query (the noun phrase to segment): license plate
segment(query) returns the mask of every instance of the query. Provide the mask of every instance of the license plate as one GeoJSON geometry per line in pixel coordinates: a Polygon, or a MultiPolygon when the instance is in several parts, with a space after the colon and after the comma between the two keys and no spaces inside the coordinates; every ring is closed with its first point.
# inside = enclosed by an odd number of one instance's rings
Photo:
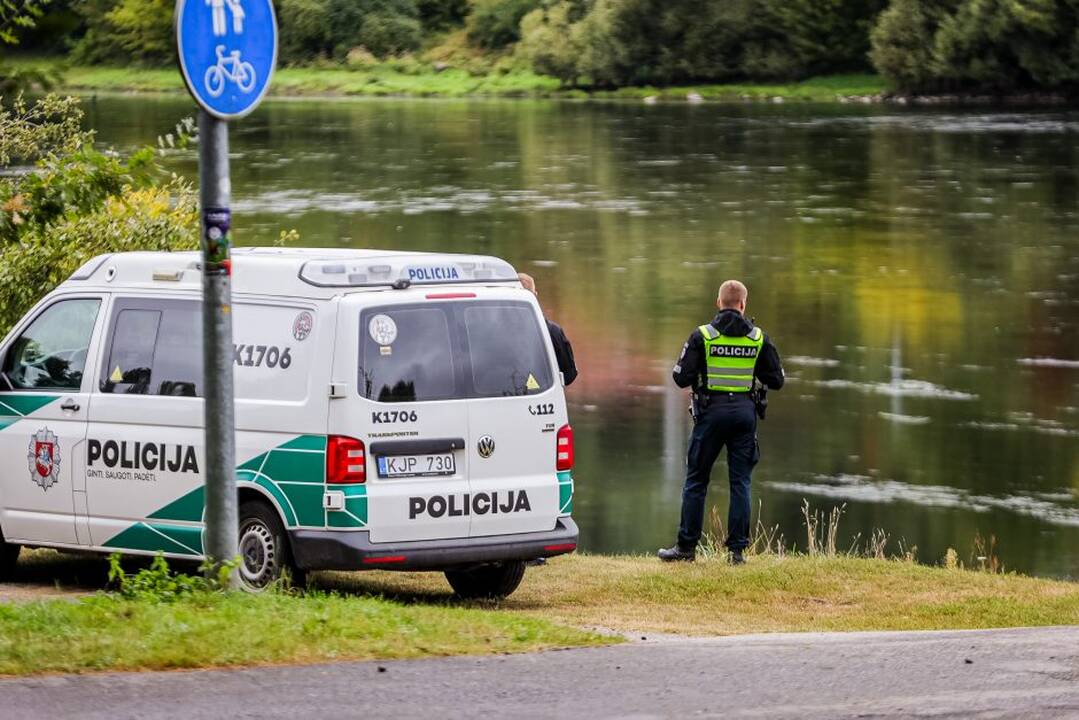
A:
{"type": "Polygon", "coordinates": [[[456,473],[454,453],[439,453],[435,454],[389,456],[379,456],[377,460],[379,476],[385,478],[438,476],[452,475],[456,473]]]}

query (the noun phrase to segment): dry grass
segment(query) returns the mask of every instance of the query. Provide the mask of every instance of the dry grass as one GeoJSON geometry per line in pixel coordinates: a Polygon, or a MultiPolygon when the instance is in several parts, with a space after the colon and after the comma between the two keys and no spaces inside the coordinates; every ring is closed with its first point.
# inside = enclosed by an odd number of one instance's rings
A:
{"type": "MultiPolygon", "coordinates": [[[[880,560],[840,556],[770,555],[755,556],[746,566],[732,567],[716,557],[691,564],[664,565],[649,557],[579,555],[555,559],[542,567],[530,569],[521,588],[496,609],[583,627],[608,628],[625,633],[650,632],[707,635],[790,631],[960,629],[1067,624],[1079,624],[1079,584],[1013,575],[925,566],[897,560],[880,560]]],[[[408,603],[452,603],[446,583],[438,574],[324,573],[316,577],[318,587],[352,593],[377,594],[408,603]]]]}

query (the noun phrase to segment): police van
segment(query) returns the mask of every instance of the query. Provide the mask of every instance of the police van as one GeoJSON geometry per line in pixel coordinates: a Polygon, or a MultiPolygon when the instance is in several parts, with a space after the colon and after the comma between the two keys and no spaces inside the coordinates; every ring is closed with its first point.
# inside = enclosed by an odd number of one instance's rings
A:
{"type": "MultiPolygon", "coordinates": [[[[240,573],[246,589],[264,589],[288,568],[296,578],[311,569],[443,570],[455,592],[464,597],[506,596],[520,584],[527,561],[573,552],[579,535],[572,513],[574,444],[560,375],[541,309],[506,261],[482,256],[355,250],[253,248],[234,251],[232,308],[240,573]]],[[[11,574],[21,546],[196,559],[202,558],[205,468],[200,255],[146,252],[105,255],[91,260],[35,306],[0,343],[0,577],[11,574]]]]}

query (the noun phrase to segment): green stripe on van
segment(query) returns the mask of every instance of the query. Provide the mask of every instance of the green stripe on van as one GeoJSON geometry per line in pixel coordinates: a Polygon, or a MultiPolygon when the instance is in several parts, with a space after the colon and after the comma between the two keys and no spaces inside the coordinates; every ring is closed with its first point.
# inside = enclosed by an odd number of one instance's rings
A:
{"type": "Polygon", "coordinates": [[[572,475],[569,471],[558,472],[559,488],[559,513],[564,515],[572,513],[572,509],[574,489],[572,475]]]}
{"type": "Polygon", "coordinates": [[[366,527],[368,520],[368,512],[367,487],[363,484],[334,486],[334,489],[344,492],[345,498],[345,508],[339,511],[333,510],[326,513],[326,525],[331,528],[352,529],[366,527]]]}
{"type": "Polygon", "coordinates": [[[43,395],[8,392],[0,395],[0,416],[7,418],[14,417],[15,419],[29,415],[59,398],[59,395],[43,395]]]}
{"type": "Polygon", "coordinates": [[[201,539],[196,547],[179,540],[175,539],[170,534],[156,527],[140,522],[119,533],[103,545],[120,549],[162,552],[194,556],[200,554],[201,548],[201,539]]]}
{"type": "MultiPolygon", "coordinates": [[[[326,436],[302,434],[266,452],[258,454],[239,465],[236,474],[238,483],[249,483],[264,489],[280,507],[286,527],[324,527],[327,523],[322,506],[324,488],[326,436]]],[[[199,486],[150,514],[148,519],[167,522],[136,523],[106,541],[103,546],[121,549],[188,554],[202,553],[201,528],[171,525],[166,521],[202,522],[205,502],[205,486],[199,486]]],[[[346,493],[346,509],[366,524],[366,488],[362,486],[362,493],[346,493]]],[[[0,407],[0,423],[7,419],[0,407]]]]}

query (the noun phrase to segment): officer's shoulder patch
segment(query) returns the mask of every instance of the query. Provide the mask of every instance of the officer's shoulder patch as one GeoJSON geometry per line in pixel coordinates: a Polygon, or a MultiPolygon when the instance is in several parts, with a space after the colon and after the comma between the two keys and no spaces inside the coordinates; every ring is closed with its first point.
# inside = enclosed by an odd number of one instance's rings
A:
{"type": "Polygon", "coordinates": [[[763,330],[759,327],[754,327],[749,336],[750,340],[757,341],[761,339],[763,335],[763,330]]]}

